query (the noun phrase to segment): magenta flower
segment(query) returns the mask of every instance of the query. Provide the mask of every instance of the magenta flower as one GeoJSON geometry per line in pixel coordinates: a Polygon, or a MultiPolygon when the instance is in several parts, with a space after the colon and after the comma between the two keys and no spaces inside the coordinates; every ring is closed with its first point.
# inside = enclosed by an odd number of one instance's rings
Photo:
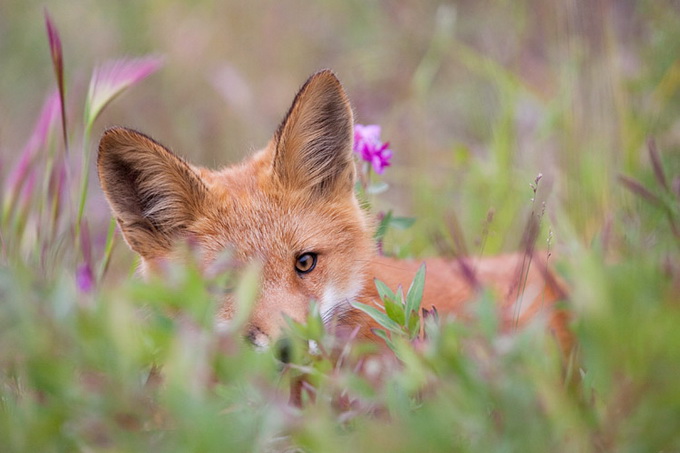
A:
{"type": "Polygon", "coordinates": [[[380,139],[381,129],[380,125],[367,125],[355,124],[354,135],[354,151],[358,153],[364,161],[370,163],[374,170],[379,174],[383,173],[385,167],[390,166],[390,160],[392,156],[392,152],[389,148],[389,142],[382,143],[380,139]]]}
{"type": "Polygon", "coordinates": [[[141,81],[158,70],[162,64],[162,58],[155,56],[143,57],[145,58],[116,60],[107,62],[95,68],[90,84],[87,97],[85,118],[86,124],[91,125],[106,105],[127,88],[141,81]]]}

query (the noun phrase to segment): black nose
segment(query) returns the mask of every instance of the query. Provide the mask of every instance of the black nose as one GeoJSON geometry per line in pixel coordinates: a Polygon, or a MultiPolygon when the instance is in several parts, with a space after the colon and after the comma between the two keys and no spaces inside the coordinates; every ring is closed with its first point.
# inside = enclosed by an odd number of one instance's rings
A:
{"type": "Polygon", "coordinates": [[[246,333],[245,338],[248,342],[254,345],[256,344],[256,342],[258,334],[258,329],[251,329],[246,333]]]}
{"type": "Polygon", "coordinates": [[[253,327],[248,329],[245,335],[245,340],[254,346],[257,350],[264,350],[268,348],[270,342],[269,338],[259,327],[253,327]]]}
{"type": "Polygon", "coordinates": [[[275,352],[276,356],[281,362],[285,364],[290,362],[292,358],[292,345],[289,339],[283,338],[276,342],[275,348],[275,352]]]}

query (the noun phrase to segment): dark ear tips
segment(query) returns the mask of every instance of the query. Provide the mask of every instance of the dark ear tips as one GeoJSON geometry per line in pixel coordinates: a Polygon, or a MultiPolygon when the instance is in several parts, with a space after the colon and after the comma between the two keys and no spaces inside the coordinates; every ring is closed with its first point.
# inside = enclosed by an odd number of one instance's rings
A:
{"type": "Polygon", "coordinates": [[[274,172],[282,183],[290,187],[314,190],[321,195],[331,195],[341,192],[346,194],[349,187],[350,193],[354,182],[354,165],[352,153],[353,133],[353,115],[348,98],[340,82],[331,70],[322,70],[312,75],[298,92],[287,114],[278,129],[274,139],[276,153],[273,164],[274,172]]]}
{"type": "Polygon", "coordinates": [[[282,134],[284,128],[300,99],[307,91],[310,87],[310,85],[326,85],[329,87],[334,87],[344,94],[344,90],[339,80],[333,71],[329,69],[322,69],[311,75],[299,89],[288,111],[279,125],[275,137],[277,143],[282,134]]]}

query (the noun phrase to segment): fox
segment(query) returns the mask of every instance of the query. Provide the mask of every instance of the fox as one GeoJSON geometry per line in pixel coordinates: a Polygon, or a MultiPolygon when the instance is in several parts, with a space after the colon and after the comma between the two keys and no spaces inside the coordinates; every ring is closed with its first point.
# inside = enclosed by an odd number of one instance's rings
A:
{"type": "MultiPolygon", "coordinates": [[[[239,263],[258,261],[261,267],[259,292],[245,327],[245,338],[258,348],[269,348],[282,333],[286,317],[304,323],[312,300],[316,302],[323,321],[369,341],[382,341],[374,333],[377,322],[355,306],[355,302],[372,305],[380,302],[375,278],[395,289],[400,285],[408,287],[422,261],[394,259],[380,254],[374,240],[375,222],[354,193],[357,173],[353,148],[354,118],[350,101],[340,81],[330,69],[313,73],[297,92],[289,109],[267,145],[240,163],[215,170],[193,165],[150,137],[127,127],[111,127],[103,133],[98,147],[97,170],[102,189],[125,242],[140,258],[141,274],[156,273],[165,261],[174,259],[173,251],[179,242],[188,240],[200,249],[205,267],[228,249],[239,263]]],[[[570,351],[572,341],[569,326],[569,313],[557,303],[567,298],[565,290],[539,253],[527,252],[460,259],[425,258],[426,271],[422,307],[436,307],[437,313],[466,319],[481,287],[488,287],[495,293],[502,329],[520,328],[541,313],[545,313],[547,324],[563,351],[570,351]]],[[[233,295],[220,296],[216,322],[229,322],[235,315],[233,295]]]]}

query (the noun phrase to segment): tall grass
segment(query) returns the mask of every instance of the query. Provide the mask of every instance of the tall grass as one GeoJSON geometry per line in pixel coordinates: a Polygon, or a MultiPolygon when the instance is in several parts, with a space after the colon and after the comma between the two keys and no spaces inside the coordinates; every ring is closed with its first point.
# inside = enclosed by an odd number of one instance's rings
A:
{"type": "MultiPolygon", "coordinates": [[[[5,451],[680,451],[680,238],[680,151],[678,143],[678,12],[670,2],[595,3],[526,1],[448,6],[343,2],[292,8],[317,37],[317,48],[287,27],[271,27],[278,13],[288,19],[290,10],[256,11],[230,3],[219,6],[234,33],[247,37],[277,29],[279,34],[260,51],[218,39],[235,55],[219,69],[208,63],[224,57],[210,38],[225,33],[223,21],[210,21],[212,4],[159,3],[134,14],[121,5],[98,5],[89,12],[101,35],[84,23],[79,30],[61,7],[55,6],[46,33],[29,24],[44,47],[43,58],[8,59],[7,75],[23,61],[57,75],[49,85],[38,70],[15,92],[46,92],[45,101],[33,96],[20,103],[3,83],[0,96],[17,104],[17,120],[0,111],[1,130],[22,132],[3,141],[0,249],[0,444],[5,451]],[[462,323],[418,311],[419,276],[404,296],[381,288],[388,312],[382,320],[393,354],[378,356],[361,343],[337,344],[313,307],[306,323],[288,325],[289,361],[281,364],[272,351],[256,352],[242,341],[238,322],[227,332],[214,327],[214,288],[234,284],[244,307],[252,301],[256,277],[225,272],[202,277],[188,255],[188,266],[167,268],[165,278],[144,282],[130,276],[133,258],[120,243],[90,174],[100,114],[127,123],[140,120],[190,149],[245,142],[244,124],[261,134],[273,128],[282,107],[306,73],[326,64],[336,67],[346,82],[360,122],[380,122],[396,156],[384,174],[391,187],[386,193],[367,195],[375,209],[385,211],[380,234],[384,252],[398,255],[488,253],[519,248],[529,218],[538,244],[570,287],[568,302],[578,346],[576,357],[566,363],[541,321],[511,335],[499,332],[491,294],[481,291],[469,322],[462,323]],[[158,57],[101,61],[88,53],[107,49],[107,33],[124,37],[125,49],[147,53],[172,41],[166,68],[141,86],[131,87],[161,67],[158,57]],[[210,83],[190,89],[186,68],[199,68],[246,97],[225,97],[228,114],[218,113],[210,83]],[[190,52],[173,41],[175,33],[190,38],[190,52]],[[85,47],[71,51],[82,33],[93,35],[85,47]],[[277,63],[272,81],[260,74],[263,67],[277,63]],[[248,99],[246,93],[271,92],[262,102],[248,99]],[[279,50],[286,45],[291,62],[279,63],[279,50]],[[247,106],[260,102],[261,123],[247,106]],[[301,405],[289,404],[291,387],[296,389],[301,405]],[[415,225],[400,215],[415,214],[415,225]],[[296,63],[313,60],[310,70],[296,63]]],[[[27,1],[26,24],[43,22],[27,1]]]]}

